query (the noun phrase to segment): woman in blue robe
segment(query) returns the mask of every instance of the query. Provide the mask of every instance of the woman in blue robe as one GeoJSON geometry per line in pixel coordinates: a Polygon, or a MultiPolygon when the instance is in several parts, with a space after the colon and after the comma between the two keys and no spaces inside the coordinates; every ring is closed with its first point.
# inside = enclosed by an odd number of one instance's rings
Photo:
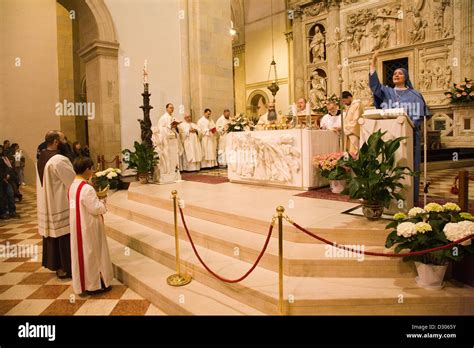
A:
{"type": "MultiPolygon", "coordinates": [[[[369,75],[369,86],[373,94],[375,107],[384,109],[397,108],[404,108],[407,114],[413,122],[414,126],[413,132],[414,142],[414,170],[419,172],[421,159],[421,132],[420,128],[423,118],[431,115],[424,99],[420,92],[415,90],[409,78],[408,70],[402,68],[396,69],[393,74],[393,78],[394,88],[382,85],[379,80],[375,67],[377,61],[378,51],[376,51],[372,58],[369,75]]],[[[419,198],[419,188],[420,180],[419,176],[414,176],[414,204],[418,206],[419,198]]]]}

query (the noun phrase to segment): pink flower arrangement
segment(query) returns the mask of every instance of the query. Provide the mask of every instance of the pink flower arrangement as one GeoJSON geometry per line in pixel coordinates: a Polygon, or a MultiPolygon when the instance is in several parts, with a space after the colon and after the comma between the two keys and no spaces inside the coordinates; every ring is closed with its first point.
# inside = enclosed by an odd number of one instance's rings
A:
{"type": "Polygon", "coordinates": [[[347,158],[347,156],[351,156],[353,158],[357,157],[355,153],[343,152],[335,152],[322,155],[318,155],[313,158],[313,165],[318,167],[322,176],[331,180],[338,180],[342,178],[346,172],[345,168],[341,165],[338,164],[341,158],[347,158]]]}
{"type": "Polygon", "coordinates": [[[465,77],[464,81],[458,84],[454,83],[450,91],[445,92],[445,95],[451,99],[451,103],[459,104],[462,103],[469,103],[474,101],[474,94],[472,88],[472,80],[465,77]]]}

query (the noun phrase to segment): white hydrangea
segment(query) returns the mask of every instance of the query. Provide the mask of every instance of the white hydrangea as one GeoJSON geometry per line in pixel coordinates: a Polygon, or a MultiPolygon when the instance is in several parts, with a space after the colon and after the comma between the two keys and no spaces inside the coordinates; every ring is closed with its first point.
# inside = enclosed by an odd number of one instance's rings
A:
{"type": "Polygon", "coordinates": [[[457,212],[461,211],[460,207],[456,204],[451,202],[449,202],[443,205],[443,209],[446,211],[453,211],[457,212]]]}
{"type": "Polygon", "coordinates": [[[397,234],[398,236],[402,236],[406,238],[408,238],[416,234],[417,234],[417,229],[415,224],[411,222],[403,222],[397,226],[397,234]]]}
{"type": "Polygon", "coordinates": [[[411,209],[410,209],[408,213],[408,216],[411,217],[416,217],[417,215],[426,213],[427,212],[423,209],[419,207],[415,207],[411,209]]]}
{"type": "Polygon", "coordinates": [[[440,204],[436,203],[428,203],[424,208],[426,212],[441,212],[443,211],[443,207],[440,204]]]}
{"type": "Polygon", "coordinates": [[[121,174],[122,171],[118,168],[116,168],[115,171],[116,173],[121,174]]]}
{"type": "Polygon", "coordinates": [[[107,175],[108,180],[109,179],[114,179],[112,178],[117,177],[117,173],[113,172],[109,172],[107,175]]]}
{"type": "Polygon", "coordinates": [[[415,224],[417,232],[421,233],[425,233],[433,230],[430,224],[425,222],[419,222],[415,224]]]}
{"type": "Polygon", "coordinates": [[[462,233],[461,226],[457,223],[447,223],[444,228],[443,231],[447,239],[451,241],[455,241],[461,238],[462,238],[462,233]]]}
{"type": "Polygon", "coordinates": [[[101,172],[97,172],[95,175],[95,176],[100,177],[104,176],[105,175],[107,174],[103,171],[99,171],[101,172]]]}

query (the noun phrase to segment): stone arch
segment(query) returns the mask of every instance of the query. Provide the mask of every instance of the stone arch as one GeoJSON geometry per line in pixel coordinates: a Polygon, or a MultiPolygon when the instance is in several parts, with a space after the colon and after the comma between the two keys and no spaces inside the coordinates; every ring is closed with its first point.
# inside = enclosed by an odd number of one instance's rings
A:
{"type": "Polygon", "coordinates": [[[121,134],[119,109],[118,72],[118,53],[119,45],[113,20],[104,0],[56,0],[69,11],[74,11],[77,21],[75,22],[78,39],[78,46],[76,51],[84,67],[81,77],[80,94],[87,94],[87,103],[94,103],[96,116],[88,121],[88,139],[92,157],[103,155],[107,158],[112,158],[121,153],[121,134]],[[87,89],[82,90],[83,86],[87,89]]]}
{"type": "Polygon", "coordinates": [[[263,97],[263,104],[265,105],[265,109],[269,101],[270,100],[268,94],[264,91],[260,89],[259,89],[252,91],[247,99],[247,110],[253,118],[254,117],[260,116],[265,112],[261,112],[264,110],[259,110],[258,107],[259,102],[263,97]]]}

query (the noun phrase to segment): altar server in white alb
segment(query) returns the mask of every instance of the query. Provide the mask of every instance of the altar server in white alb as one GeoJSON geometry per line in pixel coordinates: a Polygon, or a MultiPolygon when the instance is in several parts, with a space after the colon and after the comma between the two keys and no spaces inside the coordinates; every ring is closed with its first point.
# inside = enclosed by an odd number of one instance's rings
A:
{"type": "Polygon", "coordinates": [[[339,133],[341,130],[341,113],[336,103],[332,101],[328,102],[327,107],[328,113],[323,116],[320,123],[320,128],[322,129],[331,130],[335,131],[339,133]]]}
{"type": "Polygon", "coordinates": [[[202,151],[202,155],[201,168],[212,168],[217,166],[217,162],[216,158],[217,154],[217,141],[216,137],[217,129],[214,121],[210,118],[212,111],[207,108],[204,111],[204,115],[200,119],[197,124],[201,139],[202,151]]]}
{"type": "Polygon", "coordinates": [[[201,165],[202,153],[201,144],[198,137],[198,126],[192,122],[191,114],[186,113],[184,117],[184,122],[179,125],[179,133],[184,149],[181,158],[182,167],[184,171],[198,171],[201,165]]]}
{"type": "Polygon", "coordinates": [[[47,148],[41,152],[37,164],[37,198],[38,232],[43,238],[42,266],[56,272],[57,276],[62,279],[71,277],[70,229],[69,222],[69,207],[67,194],[70,186],[74,179],[75,174],[70,160],[64,155],[67,151],[64,133],[57,131],[49,131],[45,137],[45,141],[47,148]]]}
{"type": "Polygon", "coordinates": [[[113,270],[110,258],[104,226],[103,214],[107,211],[105,201],[99,200],[96,193],[95,189],[87,182],[93,174],[93,163],[91,159],[87,157],[77,157],[73,164],[76,176],[69,190],[71,238],[71,250],[72,280],[74,292],[78,294],[85,293],[91,294],[104,292],[111,289],[111,283],[113,279],[113,270]]]}
{"type": "Polygon", "coordinates": [[[174,108],[173,104],[169,103],[166,106],[166,111],[160,118],[157,125],[152,125],[158,127],[153,129],[154,135],[154,143],[157,147],[160,157],[159,165],[161,174],[172,174],[178,172],[179,162],[179,157],[182,150],[180,143],[178,139],[177,127],[179,123],[173,116],[174,108]]]}
{"type": "Polygon", "coordinates": [[[218,165],[221,167],[227,167],[226,154],[226,136],[230,121],[230,109],[225,109],[222,116],[216,121],[216,126],[219,137],[218,142],[218,165]]]}

